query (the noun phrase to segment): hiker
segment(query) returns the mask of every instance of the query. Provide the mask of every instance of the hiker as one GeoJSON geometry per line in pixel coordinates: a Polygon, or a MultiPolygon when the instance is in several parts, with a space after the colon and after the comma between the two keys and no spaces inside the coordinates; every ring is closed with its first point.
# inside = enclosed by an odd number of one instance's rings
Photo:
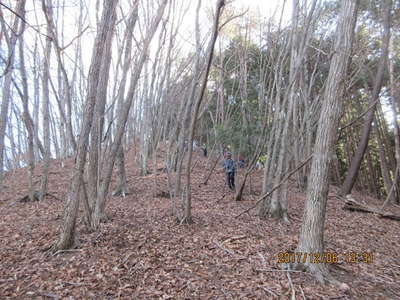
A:
{"type": "Polygon", "coordinates": [[[225,171],[226,175],[227,182],[230,190],[234,190],[235,188],[235,173],[236,169],[235,167],[235,163],[232,159],[232,156],[230,152],[226,152],[226,157],[223,162],[223,167],[225,171]]]}
{"type": "Polygon", "coordinates": [[[262,161],[258,160],[256,163],[256,169],[261,170],[259,169],[264,169],[264,165],[262,161]]]}
{"type": "Polygon", "coordinates": [[[185,152],[188,151],[188,142],[186,138],[184,141],[184,150],[185,152]]]}
{"type": "Polygon", "coordinates": [[[202,151],[203,149],[203,156],[206,157],[207,157],[208,152],[207,154],[207,148],[206,144],[203,144],[202,151]]]}
{"type": "Polygon", "coordinates": [[[238,164],[239,168],[244,168],[246,165],[246,161],[244,157],[242,156],[244,155],[240,155],[239,157],[239,161],[238,164]]]}

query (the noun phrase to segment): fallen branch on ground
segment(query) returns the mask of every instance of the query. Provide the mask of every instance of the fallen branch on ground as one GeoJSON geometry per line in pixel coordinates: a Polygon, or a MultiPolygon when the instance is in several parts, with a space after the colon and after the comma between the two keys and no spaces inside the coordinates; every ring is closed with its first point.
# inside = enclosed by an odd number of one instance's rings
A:
{"type": "Polygon", "coordinates": [[[284,177],[281,182],[274,187],[267,193],[263,195],[257,200],[255,204],[238,215],[235,216],[235,218],[237,218],[253,209],[254,208],[264,199],[269,196],[284,183],[295,173],[308,163],[311,159],[313,155],[310,155],[309,157],[296,168],[284,177]]]}
{"type": "Polygon", "coordinates": [[[52,254],[52,256],[55,256],[62,253],[75,252],[80,252],[84,250],[81,249],[66,249],[62,250],[59,250],[52,254]]]}
{"type": "MultiPolygon", "coordinates": [[[[26,195],[24,196],[17,201],[19,202],[25,203],[27,202],[31,202],[29,195],[26,195]]],[[[34,191],[33,196],[34,200],[32,201],[39,201],[40,197],[40,191],[34,191]]],[[[58,197],[50,193],[46,193],[45,196],[48,196],[61,201],[58,197]]]]}
{"type": "Polygon", "coordinates": [[[367,213],[373,213],[378,215],[382,218],[390,219],[393,220],[400,221],[400,216],[392,214],[384,213],[380,210],[375,208],[364,205],[349,197],[347,197],[346,201],[345,199],[345,204],[343,208],[345,210],[362,212],[367,213]]]}
{"type": "Polygon", "coordinates": [[[246,235],[242,235],[240,236],[235,236],[227,239],[222,242],[222,244],[229,242],[230,242],[243,239],[247,238],[247,236],[246,235]]]}

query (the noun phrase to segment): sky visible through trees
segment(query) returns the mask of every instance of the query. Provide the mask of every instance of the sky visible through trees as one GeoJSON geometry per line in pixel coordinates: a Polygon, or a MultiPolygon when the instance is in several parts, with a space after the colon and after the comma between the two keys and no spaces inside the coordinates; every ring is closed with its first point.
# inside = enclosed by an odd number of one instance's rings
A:
{"type": "MultiPolygon", "coordinates": [[[[400,2],[393,0],[307,0],[301,1],[185,0],[0,0],[0,193],[7,203],[16,185],[20,205],[50,201],[50,196],[61,201],[64,210],[58,214],[58,231],[53,230],[47,242],[47,254],[55,256],[79,246],[81,233],[101,232],[113,220],[109,210],[119,209],[117,198],[134,206],[136,200],[165,198],[168,204],[167,223],[194,229],[200,220],[202,200],[205,206],[230,201],[229,216],[222,222],[250,218],[260,223],[291,228],[289,253],[323,254],[332,249],[332,239],[325,234],[332,223],[339,227],[336,238],[349,244],[348,230],[335,223],[342,215],[330,205],[343,208],[343,214],[362,214],[371,223],[379,217],[398,226],[400,197],[400,2]],[[221,166],[229,151],[237,165],[236,189],[228,192],[221,166]],[[64,189],[54,192],[54,176],[66,173],[64,189]]],[[[316,262],[304,259],[282,262],[279,267],[288,277],[291,293],[296,293],[289,273],[307,272],[321,284],[330,284],[347,294],[350,288],[326,261],[316,262]]],[[[224,242],[215,246],[235,257],[240,257],[223,245],[237,240],[227,236],[224,242]]],[[[207,220],[219,212],[207,209],[207,220]]],[[[151,209],[142,202],[146,210],[156,214],[157,206],[151,209]]],[[[369,253],[383,251],[375,246],[369,253]]]]}

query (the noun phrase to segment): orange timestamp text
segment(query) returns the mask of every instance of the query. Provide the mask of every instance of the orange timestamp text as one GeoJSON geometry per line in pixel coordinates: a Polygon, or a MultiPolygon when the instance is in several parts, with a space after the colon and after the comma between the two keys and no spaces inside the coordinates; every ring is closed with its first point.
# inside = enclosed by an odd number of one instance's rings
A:
{"type": "Polygon", "coordinates": [[[279,252],[277,255],[278,263],[298,263],[329,264],[333,264],[341,262],[350,263],[366,263],[370,264],[374,262],[374,253],[370,252],[348,252],[344,253],[330,252],[315,253],[297,252],[279,252]]]}

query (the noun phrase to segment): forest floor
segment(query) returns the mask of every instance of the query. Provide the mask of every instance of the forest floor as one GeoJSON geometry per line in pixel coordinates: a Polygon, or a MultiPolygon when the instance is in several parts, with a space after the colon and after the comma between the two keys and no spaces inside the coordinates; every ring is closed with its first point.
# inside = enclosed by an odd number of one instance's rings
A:
{"type": "MultiPolygon", "coordinates": [[[[214,172],[207,185],[201,185],[208,172],[211,163],[197,153],[194,160],[198,162],[193,171],[193,207],[194,225],[178,225],[171,213],[171,199],[163,197],[152,197],[156,193],[168,192],[165,173],[140,176],[132,150],[127,156],[128,184],[133,193],[125,197],[109,197],[107,204],[107,213],[112,217],[111,221],[103,224],[98,232],[89,232],[81,221],[77,228],[77,248],[53,255],[43,251],[57,240],[73,161],[66,161],[64,168],[58,160],[52,161],[49,184],[49,196],[42,202],[22,203],[17,200],[27,194],[27,169],[19,169],[7,174],[5,182],[6,187],[0,199],[0,299],[114,299],[118,298],[129,299],[400,299],[400,222],[384,219],[376,215],[342,210],[343,200],[335,196],[335,187],[331,188],[328,201],[325,234],[326,251],[338,253],[339,263],[330,265],[332,274],[350,287],[340,289],[336,286],[322,286],[308,273],[288,273],[282,270],[278,261],[278,253],[293,251],[297,245],[305,197],[294,185],[290,183],[289,200],[290,225],[272,219],[259,220],[254,209],[238,218],[234,217],[253,205],[261,191],[261,170],[251,175],[251,184],[246,187],[243,202],[234,202],[232,193],[224,189],[224,174],[219,170],[214,172]],[[373,263],[359,262],[355,263],[345,262],[344,253],[373,253],[373,263]]],[[[378,208],[382,201],[355,192],[354,199],[378,208]]],[[[389,205],[386,210],[400,215],[400,206],[389,205]]],[[[35,181],[38,187],[41,178],[38,174],[35,181]]],[[[35,172],[40,174],[40,165],[35,172]]]]}

